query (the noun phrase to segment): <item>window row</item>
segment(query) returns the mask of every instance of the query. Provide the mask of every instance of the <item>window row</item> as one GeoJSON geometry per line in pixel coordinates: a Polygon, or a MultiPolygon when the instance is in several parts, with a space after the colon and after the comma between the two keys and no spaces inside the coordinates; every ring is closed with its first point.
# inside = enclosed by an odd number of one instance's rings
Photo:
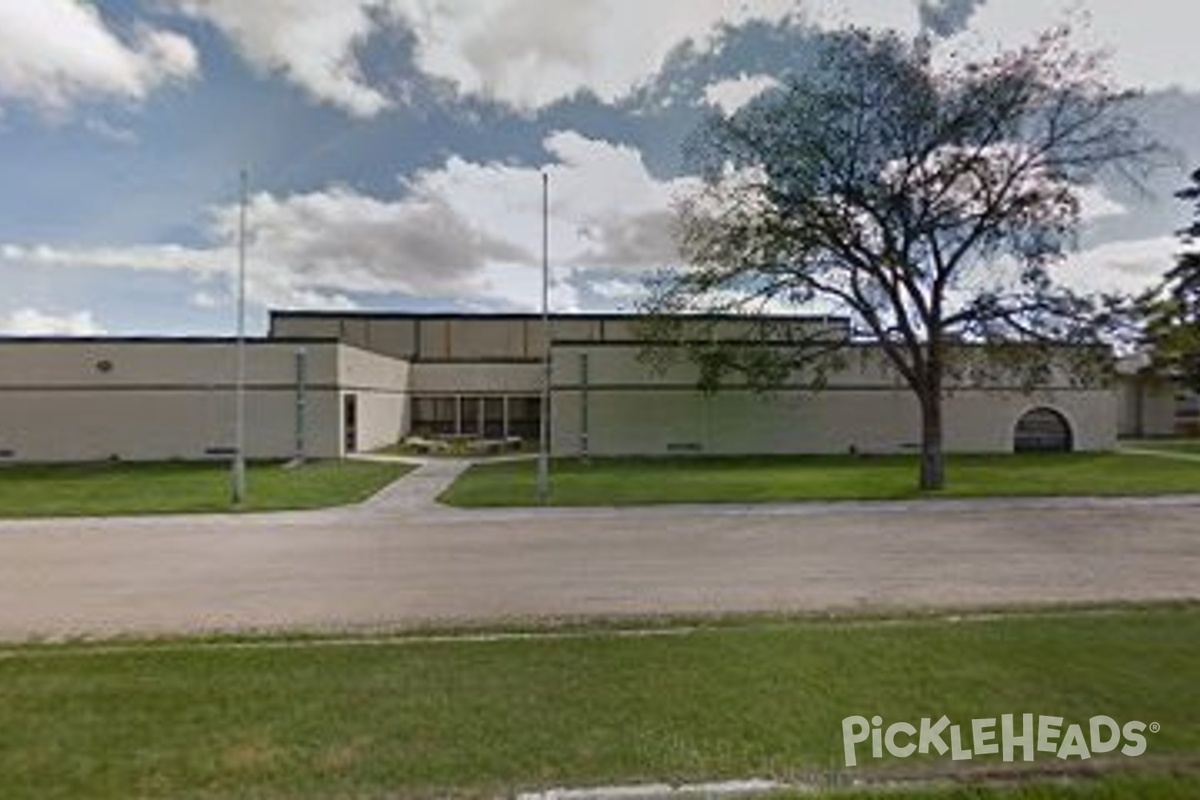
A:
{"type": "Polygon", "coordinates": [[[495,439],[518,437],[525,439],[536,439],[539,435],[541,399],[536,396],[477,396],[447,395],[443,396],[413,397],[411,403],[411,428],[414,434],[425,436],[465,436],[495,439]]]}

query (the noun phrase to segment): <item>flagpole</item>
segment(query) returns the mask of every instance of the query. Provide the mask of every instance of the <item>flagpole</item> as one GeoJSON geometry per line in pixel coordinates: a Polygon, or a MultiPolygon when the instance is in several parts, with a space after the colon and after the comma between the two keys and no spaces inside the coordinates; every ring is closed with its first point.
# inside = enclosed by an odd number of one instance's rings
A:
{"type": "Polygon", "coordinates": [[[236,350],[237,366],[235,396],[235,439],[231,483],[232,502],[236,507],[243,504],[246,494],[245,421],[246,346],[245,339],[246,248],[246,232],[248,171],[243,168],[240,173],[240,198],[238,240],[237,312],[237,333],[236,350]]]}
{"type": "Polygon", "coordinates": [[[549,290],[550,286],[549,257],[549,175],[543,171],[542,176],[542,301],[541,308],[544,349],[543,354],[543,381],[540,414],[539,451],[537,465],[537,477],[536,490],[538,503],[543,505],[548,502],[550,489],[549,458],[550,433],[551,373],[551,335],[549,311],[549,290]]]}

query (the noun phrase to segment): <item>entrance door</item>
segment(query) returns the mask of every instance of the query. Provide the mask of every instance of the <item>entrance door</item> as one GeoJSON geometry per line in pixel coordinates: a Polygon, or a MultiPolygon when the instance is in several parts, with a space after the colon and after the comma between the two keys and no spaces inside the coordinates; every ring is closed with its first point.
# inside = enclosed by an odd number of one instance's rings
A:
{"type": "Polygon", "coordinates": [[[346,394],[343,398],[344,447],[345,453],[349,454],[357,451],[357,396],[353,394],[346,394]]]}

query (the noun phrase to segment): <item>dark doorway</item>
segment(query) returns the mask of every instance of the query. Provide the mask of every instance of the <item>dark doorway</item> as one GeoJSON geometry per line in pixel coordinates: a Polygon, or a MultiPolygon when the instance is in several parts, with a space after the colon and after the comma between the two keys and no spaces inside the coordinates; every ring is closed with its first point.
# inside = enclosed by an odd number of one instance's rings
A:
{"type": "Polygon", "coordinates": [[[1049,407],[1039,407],[1026,412],[1017,422],[1014,437],[1014,451],[1019,453],[1026,452],[1071,452],[1073,448],[1073,437],[1069,423],[1061,413],[1049,407]]]}
{"type": "Polygon", "coordinates": [[[357,430],[357,396],[353,394],[345,394],[343,400],[344,438],[344,449],[347,454],[356,452],[358,443],[357,430]]]}

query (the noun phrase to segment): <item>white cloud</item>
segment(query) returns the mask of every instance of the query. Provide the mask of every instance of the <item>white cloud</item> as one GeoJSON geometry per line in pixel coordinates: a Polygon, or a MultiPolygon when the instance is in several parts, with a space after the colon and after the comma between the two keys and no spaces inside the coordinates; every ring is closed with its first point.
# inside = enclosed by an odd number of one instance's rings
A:
{"type": "MultiPolygon", "coordinates": [[[[586,89],[608,103],[622,99],[656,75],[673,49],[689,40],[702,50],[716,45],[721,27],[755,20],[778,22],[793,17],[827,28],[856,24],[915,33],[921,26],[918,0],[745,0],[736,4],[723,0],[590,0],[586,3],[539,0],[161,0],[166,7],[215,25],[259,71],[281,74],[317,100],[335,105],[357,116],[371,116],[394,104],[386,90],[367,79],[359,57],[362,46],[377,34],[393,35],[396,22],[413,31],[417,66],[424,74],[452,82],[462,94],[490,98],[523,110],[537,109],[586,89]]],[[[58,108],[89,92],[139,99],[161,82],[193,75],[197,53],[189,41],[172,32],[143,28],[127,43],[113,33],[93,7],[70,0],[0,1],[0,94],[58,108]]],[[[1152,7],[1140,11],[1137,25],[1129,25],[1128,3],[1115,0],[996,0],[976,5],[965,32],[950,38],[943,49],[998,45],[1012,47],[1029,41],[1034,33],[1069,18],[1088,21],[1079,42],[1113,49],[1113,69],[1121,80],[1134,86],[1200,88],[1191,32],[1200,17],[1200,9],[1152,7]]],[[[736,80],[713,86],[707,100],[723,107],[740,101],[736,80]]]]}
{"type": "Polygon", "coordinates": [[[731,115],[764,92],[779,85],[778,80],[768,75],[758,75],[748,76],[743,74],[736,78],[724,80],[711,84],[705,88],[705,101],[718,108],[726,115],[731,115]]]}
{"type": "Polygon", "coordinates": [[[0,333],[5,335],[28,336],[88,336],[103,335],[106,331],[96,322],[91,311],[79,311],[62,315],[48,314],[34,308],[23,308],[13,312],[0,320],[0,333]]]}
{"type": "MultiPolygon", "coordinates": [[[[587,89],[606,102],[619,100],[658,73],[671,50],[690,40],[702,50],[712,46],[722,25],[738,25],[753,20],[777,22],[793,16],[827,29],[851,24],[916,33],[922,26],[918,0],[746,0],[737,4],[722,0],[591,0],[587,2],[550,2],[537,0],[375,0],[410,26],[417,39],[417,65],[427,74],[452,81],[465,94],[491,98],[521,109],[535,109],[587,89]]],[[[1136,26],[1130,24],[1130,5],[1123,0],[996,0],[971,4],[970,13],[962,13],[968,31],[950,38],[947,48],[989,43],[1012,47],[1028,42],[1035,33],[1072,18],[1078,23],[1081,44],[1113,49],[1112,68],[1120,81],[1153,89],[1171,86],[1200,87],[1192,32],[1200,18],[1200,7],[1160,3],[1139,10],[1136,26]]]]}
{"type": "Polygon", "coordinates": [[[639,281],[628,279],[612,278],[614,279],[601,279],[590,282],[587,287],[591,293],[606,300],[619,308],[632,308],[633,304],[646,296],[646,286],[639,281]]]}
{"type": "Polygon", "coordinates": [[[187,272],[199,275],[219,275],[231,269],[233,251],[209,250],[198,250],[175,245],[145,245],[141,246],[78,248],[43,245],[28,247],[9,243],[0,247],[0,259],[14,263],[53,266],[69,266],[79,264],[88,266],[162,272],[187,272]]]}
{"type": "Polygon", "coordinates": [[[1079,202],[1079,209],[1080,219],[1085,223],[1108,217],[1119,216],[1129,213],[1129,209],[1125,206],[1109,197],[1102,188],[1096,185],[1086,185],[1075,188],[1075,195],[1079,202]]]}
{"type": "Polygon", "coordinates": [[[418,64],[426,73],[453,81],[464,94],[484,96],[524,109],[537,108],[586,89],[608,103],[623,97],[656,74],[673,48],[690,40],[703,48],[711,46],[721,25],[738,25],[751,20],[779,21],[798,13],[816,23],[831,25],[858,23],[915,31],[919,22],[915,2],[880,3],[875,0],[748,0],[734,4],[725,0],[591,0],[587,2],[546,2],[542,0],[444,0],[434,3],[417,0],[390,0],[391,6],[413,29],[418,39],[418,64]]]}
{"type": "MultiPolygon", "coordinates": [[[[288,274],[297,285],[350,292],[380,293],[397,292],[414,295],[437,296],[479,292],[478,271],[490,262],[523,262],[529,257],[519,244],[492,234],[471,221],[446,198],[418,184],[407,198],[389,203],[341,188],[280,199],[267,195],[256,196],[250,206],[251,231],[250,246],[256,263],[272,274],[288,274]]],[[[218,228],[232,232],[235,210],[224,211],[218,228]]]]}
{"type": "Polygon", "coordinates": [[[249,62],[264,72],[279,72],[318,100],[336,105],[357,116],[371,116],[389,105],[388,99],[364,80],[355,49],[367,40],[376,26],[370,12],[379,9],[381,0],[185,0],[173,0],[174,6],[184,13],[211,22],[230,39],[249,62]]]}
{"type": "Polygon", "coordinates": [[[200,290],[193,293],[189,299],[189,303],[196,308],[206,310],[210,310],[219,308],[227,304],[227,300],[214,292],[206,290],[200,290]]]}
{"type": "Polygon", "coordinates": [[[114,33],[94,6],[72,0],[0,0],[0,101],[7,99],[32,104],[46,111],[62,113],[79,101],[108,97],[138,102],[163,83],[190,78],[198,69],[197,51],[188,39],[174,32],[142,26],[126,41],[114,33]]]}
{"type": "MultiPolygon", "coordinates": [[[[542,171],[549,175],[551,195],[551,258],[556,278],[555,307],[574,307],[578,301],[571,277],[594,267],[636,276],[673,260],[670,205],[674,192],[691,185],[687,180],[659,181],[649,174],[637,149],[560,131],[544,141],[553,161],[543,167],[471,162],[453,156],[439,169],[419,172],[407,181],[403,198],[383,201],[340,186],[282,198],[264,193],[253,196],[249,206],[248,290],[253,301],[264,305],[299,307],[349,307],[355,294],[400,294],[524,308],[534,308],[540,301],[542,171]]],[[[206,308],[225,302],[236,261],[237,206],[226,206],[214,211],[210,248],[151,245],[134,247],[84,248],[0,246],[0,261],[48,267],[71,266],[174,272],[189,275],[195,284],[189,302],[206,308]]]]}
{"type": "Polygon", "coordinates": [[[1200,20],[1200,7],[1192,3],[1150,3],[1133,6],[1126,0],[993,0],[976,8],[966,31],[948,40],[943,49],[968,48],[1013,48],[1030,42],[1036,33],[1063,22],[1071,22],[1078,45],[1092,49],[1105,49],[1111,53],[1110,70],[1121,84],[1154,90],[1177,86],[1194,90],[1200,88],[1194,32],[1200,20]]]}
{"type": "Polygon", "coordinates": [[[136,132],[128,128],[115,125],[101,118],[91,118],[84,121],[84,127],[101,138],[120,145],[136,145],[140,140],[136,132]]]}
{"type": "Polygon", "coordinates": [[[358,116],[370,116],[394,104],[388,94],[365,77],[359,57],[361,45],[398,22],[415,36],[417,67],[427,75],[452,82],[462,94],[489,98],[523,110],[536,109],[587,89],[606,102],[618,100],[657,74],[671,51],[689,40],[704,48],[715,44],[720,27],[755,20],[777,22],[797,14],[811,22],[833,26],[856,23],[914,31],[919,27],[916,0],[879,3],[875,0],[682,0],[589,0],[585,2],[552,2],[545,0],[214,0],[164,0],[181,13],[213,23],[260,71],[280,73],[318,100],[336,105],[358,116]]]}
{"type": "Polygon", "coordinates": [[[1051,268],[1053,276],[1067,285],[1081,291],[1103,291],[1129,293],[1139,293],[1156,285],[1174,262],[1175,255],[1180,249],[1178,239],[1165,236],[1149,239],[1112,242],[1071,254],[1061,263],[1051,268]]]}
{"type": "MultiPolygon", "coordinates": [[[[550,255],[555,271],[598,268],[638,273],[666,265],[678,257],[673,243],[671,203],[676,194],[695,185],[692,179],[659,180],[651,176],[636,148],[588,138],[570,130],[551,134],[543,143],[555,162],[544,168],[550,182],[550,255]]],[[[417,189],[441,198],[491,236],[527,250],[534,265],[540,257],[541,227],[541,168],[495,164],[475,164],[452,157],[440,171],[419,174],[415,179],[417,189]]],[[[499,281],[490,285],[490,291],[509,297],[499,281]]],[[[522,293],[521,303],[537,295],[522,293]]]]}

